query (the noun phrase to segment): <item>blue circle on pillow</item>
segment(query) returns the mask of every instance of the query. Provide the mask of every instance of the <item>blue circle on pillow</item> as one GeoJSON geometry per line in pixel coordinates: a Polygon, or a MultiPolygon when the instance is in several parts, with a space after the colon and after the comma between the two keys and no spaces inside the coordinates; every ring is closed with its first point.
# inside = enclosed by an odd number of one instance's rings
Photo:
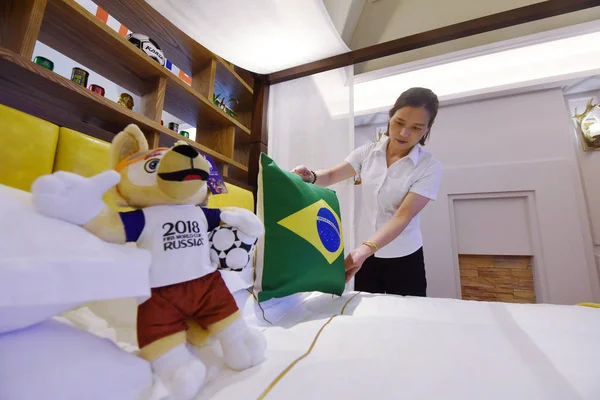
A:
{"type": "Polygon", "coordinates": [[[338,250],[341,244],[341,238],[339,226],[334,214],[327,208],[322,207],[317,214],[317,231],[320,239],[325,249],[332,253],[338,250]]]}

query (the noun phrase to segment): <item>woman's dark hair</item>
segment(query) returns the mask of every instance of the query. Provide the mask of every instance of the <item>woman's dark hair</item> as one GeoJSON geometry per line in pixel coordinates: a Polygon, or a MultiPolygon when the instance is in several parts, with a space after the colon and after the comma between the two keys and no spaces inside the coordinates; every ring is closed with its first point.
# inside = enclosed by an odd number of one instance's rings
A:
{"type": "MultiPolygon", "coordinates": [[[[398,110],[405,107],[424,107],[429,112],[430,116],[428,131],[423,137],[419,143],[424,146],[429,137],[431,130],[431,128],[437,115],[439,104],[438,96],[430,89],[418,87],[414,87],[407,90],[400,95],[389,112],[389,118],[391,119],[398,110]]],[[[388,132],[385,133],[389,135],[389,121],[388,124],[388,132]]]]}

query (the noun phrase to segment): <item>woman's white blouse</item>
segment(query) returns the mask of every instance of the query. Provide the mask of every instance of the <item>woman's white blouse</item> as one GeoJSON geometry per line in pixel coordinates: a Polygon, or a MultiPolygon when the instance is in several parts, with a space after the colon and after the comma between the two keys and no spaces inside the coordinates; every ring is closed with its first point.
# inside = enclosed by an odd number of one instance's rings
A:
{"type": "MultiPolygon", "coordinates": [[[[384,136],[379,142],[368,144],[356,149],[344,160],[352,165],[356,173],[360,174],[362,183],[362,199],[361,204],[357,204],[358,210],[358,219],[356,226],[356,233],[357,243],[361,243],[367,240],[383,225],[391,219],[400,206],[406,196],[410,191],[435,201],[437,196],[443,172],[442,164],[421,146],[417,144],[407,156],[397,161],[387,169],[386,150],[389,138],[384,136]]],[[[420,216],[416,215],[403,232],[394,240],[377,252],[375,256],[379,258],[389,258],[402,257],[413,253],[423,246],[423,242],[420,226],[420,216]]]]}

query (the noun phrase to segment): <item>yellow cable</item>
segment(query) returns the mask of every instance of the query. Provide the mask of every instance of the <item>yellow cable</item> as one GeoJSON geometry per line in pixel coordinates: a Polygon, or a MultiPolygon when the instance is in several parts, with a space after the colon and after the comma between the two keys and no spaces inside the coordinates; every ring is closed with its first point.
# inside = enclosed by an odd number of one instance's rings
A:
{"type": "Polygon", "coordinates": [[[253,297],[257,303],[258,307],[259,307],[262,313],[263,319],[270,324],[273,325],[267,318],[266,320],[266,315],[264,310],[259,302],[257,297],[253,291],[249,289],[246,289],[253,297]]]}
{"type": "Polygon", "coordinates": [[[295,360],[278,375],[268,386],[258,398],[258,400],[263,400],[268,394],[275,386],[293,367],[310,354],[315,346],[318,339],[320,335],[326,326],[336,317],[344,314],[346,308],[349,304],[360,292],[356,292],[344,305],[340,313],[332,316],[328,320],[319,330],[313,340],[307,351],[302,355],[295,360]]]}
{"type": "Polygon", "coordinates": [[[600,308],[600,304],[596,303],[579,303],[581,304],[577,304],[577,306],[582,306],[594,308],[600,308]]]}

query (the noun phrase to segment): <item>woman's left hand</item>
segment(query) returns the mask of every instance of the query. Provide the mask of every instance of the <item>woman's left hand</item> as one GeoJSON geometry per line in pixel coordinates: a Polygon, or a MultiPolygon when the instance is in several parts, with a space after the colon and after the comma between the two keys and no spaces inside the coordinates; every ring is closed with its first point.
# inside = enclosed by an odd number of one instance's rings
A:
{"type": "Polygon", "coordinates": [[[345,259],[345,275],[346,283],[348,283],[361,268],[365,260],[373,254],[372,249],[365,245],[361,245],[361,246],[352,251],[345,259]]]}

